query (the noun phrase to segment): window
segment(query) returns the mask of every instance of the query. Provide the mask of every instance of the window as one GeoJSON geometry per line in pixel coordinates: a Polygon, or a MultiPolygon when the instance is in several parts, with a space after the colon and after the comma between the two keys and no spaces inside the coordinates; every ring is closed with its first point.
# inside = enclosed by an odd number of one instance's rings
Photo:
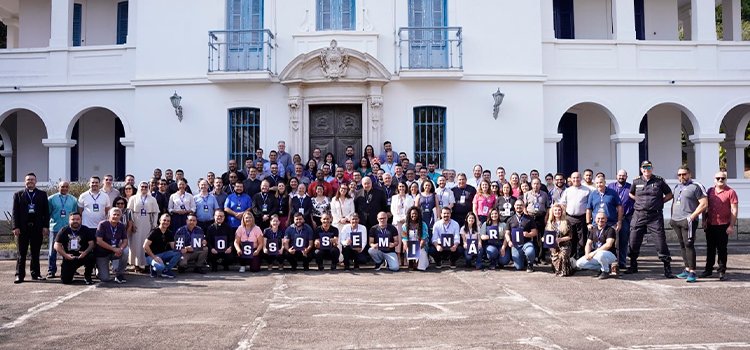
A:
{"type": "Polygon", "coordinates": [[[423,68],[448,68],[448,30],[439,28],[447,26],[446,0],[409,0],[409,58],[410,62],[409,67],[418,69],[423,68]]]}
{"type": "Polygon", "coordinates": [[[316,30],[354,30],[356,14],[355,9],[355,0],[317,0],[316,30]]]}
{"type": "Polygon", "coordinates": [[[558,39],[575,39],[574,18],[574,0],[553,0],[555,37],[558,39]]]}
{"type": "Polygon", "coordinates": [[[263,51],[264,39],[262,30],[263,28],[263,0],[229,0],[227,3],[227,41],[228,45],[227,60],[227,70],[234,71],[238,71],[257,70],[263,68],[263,51]]]}
{"type": "Polygon", "coordinates": [[[229,110],[229,130],[228,159],[235,159],[240,164],[244,164],[245,159],[249,156],[254,155],[254,151],[260,146],[259,142],[260,132],[260,109],[256,108],[238,108],[229,110]]]}
{"type": "Polygon", "coordinates": [[[73,15],[73,24],[72,42],[73,46],[81,46],[82,40],[82,4],[74,4],[73,15]]]}
{"type": "Polygon", "coordinates": [[[446,164],[446,108],[434,106],[424,106],[414,108],[414,118],[415,162],[422,162],[424,165],[434,161],[438,168],[444,168],[446,164]]]}
{"type": "Polygon", "coordinates": [[[122,1],[117,4],[117,35],[116,44],[120,45],[125,44],[127,40],[128,26],[128,1],[122,1]]]}

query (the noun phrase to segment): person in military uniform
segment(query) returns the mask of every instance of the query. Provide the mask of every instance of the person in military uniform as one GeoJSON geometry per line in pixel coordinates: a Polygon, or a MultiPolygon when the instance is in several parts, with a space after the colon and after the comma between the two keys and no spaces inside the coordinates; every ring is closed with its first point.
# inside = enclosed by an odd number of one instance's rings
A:
{"type": "Polygon", "coordinates": [[[663,209],[664,203],[672,199],[673,194],[669,186],[662,177],[653,175],[653,166],[650,161],[646,160],[641,163],[642,176],[634,180],[629,195],[634,201],[634,213],[631,222],[629,248],[630,265],[625,273],[630,274],[639,272],[637,261],[644,236],[648,232],[653,234],[656,240],[655,244],[658,256],[664,266],[664,274],[666,278],[673,278],[671,267],[671,255],[666,242],[664,227],[663,209]]]}

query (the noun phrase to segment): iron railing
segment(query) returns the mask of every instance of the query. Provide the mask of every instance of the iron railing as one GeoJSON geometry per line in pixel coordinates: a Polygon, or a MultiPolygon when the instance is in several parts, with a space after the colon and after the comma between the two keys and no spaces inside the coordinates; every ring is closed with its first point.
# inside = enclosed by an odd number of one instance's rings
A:
{"type": "Polygon", "coordinates": [[[398,31],[399,70],[408,69],[452,69],[459,70],[463,69],[462,57],[463,53],[462,40],[462,27],[401,27],[398,31]]]}
{"type": "Polygon", "coordinates": [[[209,31],[208,54],[208,72],[233,72],[266,71],[273,73],[272,61],[275,54],[275,36],[267,29],[257,29],[253,30],[223,30],[209,31]]]}

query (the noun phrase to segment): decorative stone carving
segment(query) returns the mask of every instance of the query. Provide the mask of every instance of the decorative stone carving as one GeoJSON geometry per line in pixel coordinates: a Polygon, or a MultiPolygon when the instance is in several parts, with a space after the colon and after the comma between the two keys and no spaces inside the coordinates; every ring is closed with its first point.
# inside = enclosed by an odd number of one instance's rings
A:
{"type": "Polygon", "coordinates": [[[332,80],[336,80],[344,76],[348,67],[349,57],[343,48],[337,47],[337,40],[332,40],[329,47],[324,49],[323,50],[320,56],[321,62],[321,69],[325,77],[332,80]]]}
{"type": "Polygon", "coordinates": [[[290,113],[290,126],[293,131],[298,131],[300,126],[299,109],[302,102],[299,97],[289,97],[288,100],[288,105],[290,113]]]}

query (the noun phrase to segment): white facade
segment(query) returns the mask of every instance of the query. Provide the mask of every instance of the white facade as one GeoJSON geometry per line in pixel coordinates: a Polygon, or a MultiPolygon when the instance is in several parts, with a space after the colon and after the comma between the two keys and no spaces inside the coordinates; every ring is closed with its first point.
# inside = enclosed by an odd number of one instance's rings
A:
{"type": "MultiPolygon", "coordinates": [[[[148,178],[154,168],[182,168],[191,180],[225,168],[229,152],[229,109],[250,107],[260,109],[259,145],[268,151],[285,139],[290,153],[310,157],[311,106],[331,104],[361,104],[361,145],[372,144],[378,153],[385,139],[414,159],[415,144],[414,107],[432,106],[445,107],[445,167],[467,172],[478,162],[493,170],[500,165],[520,173],[535,168],[544,173],[578,167],[604,171],[611,179],[618,168],[626,168],[634,178],[640,160],[639,143],[648,138],[647,158],[654,162],[656,173],[672,179],[684,156],[699,181],[709,185],[719,165],[719,144],[725,146],[730,185],[750,197],[750,182],[744,178],[745,129],[750,119],[750,43],[740,41],[740,0],[647,0],[643,6],[643,40],[637,40],[636,10],[632,0],[572,0],[575,39],[556,39],[554,1],[445,0],[444,18],[447,35],[447,67],[415,67],[409,58],[415,42],[399,41],[399,28],[409,27],[410,0],[354,0],[354,30],[317,30],[317,0],[266,0],[262,2],[262,27],[275,37],[263,50],[259,66],[227,72],[226,45],[211,56],[209,32],[229,29],[228,4],[242,1],[216,0],[127,1],[127,42],[118,46],[118,0],[0,0],[0,20],[8,26],[8,49],[0,50],[0,133],[6,165],[6,191],[15,190],[23,174],[34,170],[42,180],[131,172],[139,180],[148,178]],[[334,80],[321,69],[321,53],[334,39],[349,58],[346,74],[334,80]],[[726,40],[715,39],[714,4],[723,5],[726,40]],[[176,91],[182,98],[184,118],[180,123],[168,99],[176,91]],[[75,4],[81,5],[80,46],[73,46],[75,4]],[[493,118],[493,93],[499,88],[505,95],[497,120],[493,118]],[[577,159],[577,163],[557,164],[560,140],[573,150],[560,159],[577,159]],[[565,113],[575,114],[574,129],[558,129],[565,113]],[[646,114],[647,134],[642,133],[641,122],[646,114]],[[689,40],[679,40],[679,27],[689,40]],[[115,130],[117,122],[122,125],[122,135],[115,130]],[[683,147],[682,132],[689,138],[683,147]]],[[[10,198],[2,195],[0,210],[9,206],[10,198]]]]}

